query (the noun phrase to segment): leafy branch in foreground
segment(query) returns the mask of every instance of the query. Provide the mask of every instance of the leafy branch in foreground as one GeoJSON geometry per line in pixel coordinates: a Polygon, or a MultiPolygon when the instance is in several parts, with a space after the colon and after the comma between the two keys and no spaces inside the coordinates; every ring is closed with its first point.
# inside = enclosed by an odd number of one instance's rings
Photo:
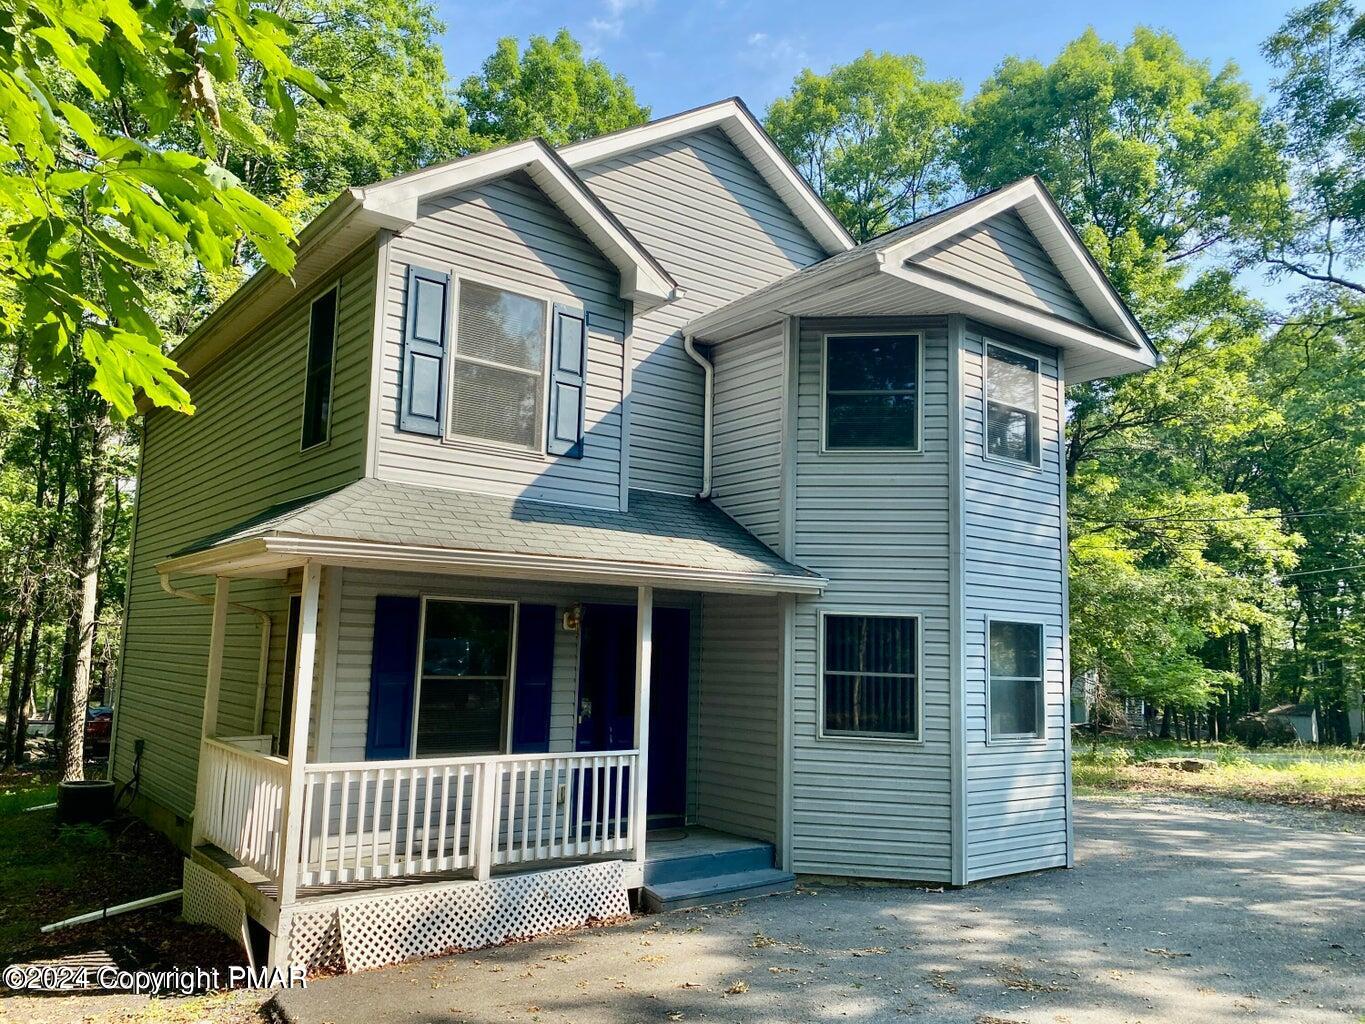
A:
{"type": "Polygon", "coordinates": [[[240,240],[248,241],[267,264],[285,275],[293,269],[290,222],[257,198],[215,160],[218,134],[249,149],[259,137],[248,121],[218,104],[217,90],[236,82],[242,59],[256,67],[276,132],[289,138],[295,127],[295,95],[307,94],[324,103],[332,95],[327,84],[292,62],[285,50],[295,30],[289,22],[244,0],[167,0],[136,6],[128,0],[0,0],[0,263],[5,279],[0,326],[34,371],[53,379],[67,378],[83,359],[92,388],[122,417],[132,415],[138,390],[154,403],[189,412],[193,409],[177,368],[164,352],[163,339],[137,275],[156,268],[165,246],[181,250],[211,271],[228,265],[240,240]],[[158,138],[177,120],[193,124],[206,156],[140,142],[128,128],[137,122],[141,138],[158,138]],[[90,109],[117,113],[96,121],[90,109]]]}

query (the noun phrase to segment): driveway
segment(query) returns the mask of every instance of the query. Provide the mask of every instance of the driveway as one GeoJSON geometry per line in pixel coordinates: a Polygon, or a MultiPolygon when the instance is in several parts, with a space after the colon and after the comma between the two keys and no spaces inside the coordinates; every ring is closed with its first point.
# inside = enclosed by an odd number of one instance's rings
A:
{"type": "Polygon", "coordinates": [[[1361,819],[1233,802],[1143,797],[1090,797],[1077,799],[1078,867],[943,891],[912,887],[807,884],[796,894],[688,911],[358,975],[326,979],[278,995],[277,1008],[297,1024],[495,1022],[800,1021],[820,1020],[1080,1024],[1084,1022],[1358,1022],[1365,1007],[1365,843],[1361,819]]]}

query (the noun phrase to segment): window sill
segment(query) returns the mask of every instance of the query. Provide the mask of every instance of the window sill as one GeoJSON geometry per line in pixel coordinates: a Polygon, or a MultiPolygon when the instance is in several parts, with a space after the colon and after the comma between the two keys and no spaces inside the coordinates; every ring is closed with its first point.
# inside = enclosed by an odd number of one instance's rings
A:
{"type": "Polygon", "coordinates": [[[887,746],[922,747],[926,744],[923,736],[907,737],[885,736],[860,736],[848,734],[831,734],[817,731],[816,737],[817,743],[857,748],[868,746],[883,748],[887,746]]]}
{"type": "Polygon", "coordinates": [[[982,453],[981,458],[983,462],[1013,469],[1023,472],[1038,474],[1043,472],[1043,465],[982,453]]]}
{"type": "Polygon", "coordinates": [[[1045,734],[1041,736],[1026,735],[1012,736],[992,736],[988,735],[985,742],[986,746],[1006,746],[1020,748],[1046,748],[1050,742],[1045,734]]]}

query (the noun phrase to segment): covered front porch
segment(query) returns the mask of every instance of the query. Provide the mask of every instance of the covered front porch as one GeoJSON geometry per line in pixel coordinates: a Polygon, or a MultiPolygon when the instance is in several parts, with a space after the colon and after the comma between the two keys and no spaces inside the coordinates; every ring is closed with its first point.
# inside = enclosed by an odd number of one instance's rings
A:
{"type": "Polygon", "coordinates": [[[194,863],[229,886],[269,937],[271,962],[355,967],[454,946],[465,948],[627,912],[626,895],[649,884],[652,863],[675,861],[659,878],[679,880],[679,852],[705,838],[740,843],[713,870],[778,870],[784,782],[780,777],[783,626],[793,591],[813,592],[816,579],[695,575],[686,590],[673,572],[640,572],[635,587],[623,586],[618,575],[548,567],[531,576],[411,562],[318,551],[308,557],[212,550],[219,558],[167,566],[167,572],[211,574],[215,582],[192,851],[194,863]],[[284,649],[278,679],[263,671],[255,704],[257,731],[218,728],[229,610],[234,608],[233,581],[240,578],[278,578],[290,613],[274,643],[284,649]],[[405,940],[376,950],[386,920],[445,922],[404,928],[405,940]]]}

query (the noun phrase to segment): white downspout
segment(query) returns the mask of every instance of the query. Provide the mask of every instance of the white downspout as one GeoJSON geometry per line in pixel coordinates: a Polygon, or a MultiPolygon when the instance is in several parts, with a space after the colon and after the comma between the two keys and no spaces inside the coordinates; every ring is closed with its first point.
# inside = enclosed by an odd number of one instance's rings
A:
{"type": "Polygon", "coordinates": [[[703,475],[702,486],[697,496],[702,499],[709,499],[712,491],[712,450],[714,383],[714,365],[696,349],[693,336],[689,334],[684,334],[683,345],[685,351],[691,359],[701,366],[704,372],[703,459],[703,475]]]}
{"type": "MultiPolygon", "coordinates": [[[[261,635],[254,722],[257,732],[261,733],[264,727],[264,707],[267,683],[271,635],[271,619],[269,613],[257,608],[230,601],[227,607],[255,615],[260,623],[261,635]]],[[[170,595],[206,606],[211,606],[215,603],[213,597],[178,588],[173,586],[168,575],[163,573],[159,575],[161,588],[170,595]]]]}

